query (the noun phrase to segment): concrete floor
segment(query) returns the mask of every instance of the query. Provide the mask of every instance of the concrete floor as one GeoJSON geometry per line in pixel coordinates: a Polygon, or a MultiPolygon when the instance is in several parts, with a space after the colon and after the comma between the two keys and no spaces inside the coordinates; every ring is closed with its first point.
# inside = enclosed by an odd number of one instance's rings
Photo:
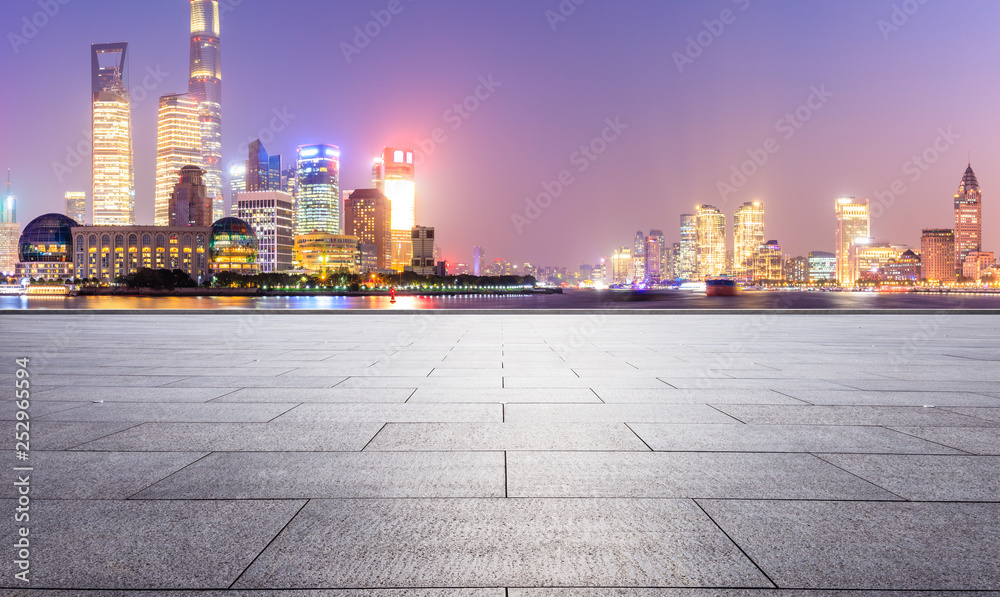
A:
{"type": "Polygon", "coordinates": [[[649,315],[317,314],[4,315],[0,425],[7,425],[0,513],[4,559],[0,595],[237,595],[345,595],[333,589],[398,589],[393,596],[534,597],[592,596],[669,597],[813,595],[917,595],[890,591],[1000,591],[1000,315],[649,315]],[[30,586],[15,579],[15,466],[29,465],[30,471],[30,586]],[[31,451],[27,463],[14,460],[14,360],[31,358],[31,451]]]}

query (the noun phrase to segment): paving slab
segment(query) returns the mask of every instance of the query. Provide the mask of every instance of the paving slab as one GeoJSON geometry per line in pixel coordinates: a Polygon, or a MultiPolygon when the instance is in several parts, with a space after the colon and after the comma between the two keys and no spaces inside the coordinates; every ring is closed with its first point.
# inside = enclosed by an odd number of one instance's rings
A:
{"type": "Polygon", "coordinates": [[[34,421],[31,425],[30,447],[34,450],[67,450],[77,446],[127,429],[139,424],[134,422],[70,422],[48,421],[34,421]]]}
{"type": "Polygon", "coordinates": [[[381,423],[354,422],[350,423],[316,422],[311,423],[294,421],[262,423],[145,423],[76,447],[80,450],[97,451],[276,451],[357,451],[362,449],[382,427],[381,423]]]}
{"type": "Polygon", "coordinates": [[[444,498],[505,497],[505,468],[503,452],[397,452],[259,453],[215,453],[135,495],[136,499],[284,499],[307,498],[444,498]]]}
{"type": "Polygon", "coordinates": [[[138,402],[201,403],[210,401],[234,391],[230,388],[174,388],[152,387],[103,387],[95,386],[83,388],[69,386],[53,388],[40,395],[35,396],[36,401],[81,401],[92,402],[100,400],[106,402],[138,402]]]}
{"type": "Polygon", "coordinates": [[[312,500],[242,576],[233,588],[340,586],[344,587],[585,586],[772,586],[693,502],[668,500],[445,499],[437,500],[312,500]]]}
{"type": "Polygon", "coordinates": [[[669,404],[805,404],[802,400],[768,389],[709,389],[701,390],[665,388],[661,389],[623,389],[596,387],[594,391],[604,402],[629,404],[646,403],[669,404]]]}
{"type": "Polygon", "coordinates": [[[985,395],[967,392],[897,391],[819,391],[802,390],[798,391],[788,391],[788,395],[808,403],[817,405],[878,406],[908,406],[921,407],[930,405],[935,407],[972,406],[989,406],[1000,407],[1000,401],[985,395]]]}
{"type": "Polygon", "coordinates": [[[987,455],[1000,455],[1000,428],[961,428],[939,427],[895,427],[894,430],[972,454],[987,455]]]}
{"type": "MultiPolygon", "coordinates": [[[[31,551],[32,585],[40,587],[73,589],[79,587],[140,590],[171,589],[226,589],[292,518],[305,502],[301,500],[207,501],[37,500],[32,506],[31,535],[39,546],[31,551]]],[[[13,578],[15,567],[12,559],[6,559],[0,566],[4,579],[13,578]]],[[[7,537],[15,536],[13,518],[3,524],[7,537]]],[[[13,513],[14,500],[0,500],[0,507],[13,513]]]]}
{"type": "Polygon", "coordinates": [[[565,404],[558,405],[542,404],[512,404],[505,408],[505,420],[514,423],[619,423],[665,423],[684,424],[739,423],[734,419],[707,405],[699,404],[565,404]]]}
{"type": "Polygon", "coordinates": [[[653,450],[683,452],[689,451],[756,452],[876,453],[913,454],[958,454],[959,450],[888,429],[875,426],[826,425],[822,426],[793,425],[676,425],[634,423],[628,426],[653,450]]]}
{"type": "Polygon", "coordinates": [[[128,421],[141,422],[265,422],[273,419],[298,405],[289,403],[259,404],[191,403],[174,404],[170,403],[142,403],[108,402],[99,404],[89,403],[77,408],[64,410],[41,416],[42,421],[55,421],[122,422],[128,421]]]}
{"type": "Polygon", "coordinates": [[[648,447],[624,424],[572,424],[490,423],[388,423],[364,450],[369,451],[447,451],[540,450],[566,450],[649,451],[648,447]]]}
{"type": "Polygon", "coordinates": [[[854,425],[982,427],[996,427],[998,423],[984,419],[957,413],[950,409],[914,407],[855,406],[789,405],[744,405],[720,404],[717,409],[749,424],[854,425]]]}
{"type": "Polygon", "coordinates": [[[409,403],[435,402],[440,403],[600,403],[602,399],[589,388],[516,389],[512,388],[498,390],[482,389],[417,389],[408,400],[409,403]]]}
{"type": "Polygon", "coordinates": [[[910,501],[979,501],[1000,502],[1000,457],[992,456],[953,455],[949,456],[931,455],[895,455],[828,454],[820,456],[825,460],[910,501]]]}
{"type": "Polygon", "coordinates": [[[503,418],[502,408],[496,404],[432,404],[428,403],[384,404],[357,404],[353,403],[331,404],[320,404],[310,403],[301,405],[283,414],[274,421],[278,422],[295,421],[381,422],[502,422],[503,418]]]}
{"type": "Polygon", "coordinates": [[[675,453],[549,452],[512,452],[507,455],[508,495],[512,497],[601,497],[670,498],[697,497],[751,499],[802,499],[899,500],[897,496],[826,463],[813,455],[803,454],[675,453]]]}
{"type": "Polygon", "coordinates": [[[834,588],[916,590],[995,590],[1000,573],[1000,561],[993,556],[1000,548],[1000,504],[868,502],[698,500],[712,518],[778,586],[815,589],[834,588]]]}
{"type": "Polygon", "coordinates": [[[970,408],[958,407],[947,407],[946,410],[950,412],[973,417],[977,419],[996,423],[1000,423],[1000,408],[984,408],[974,407],[970,408]]]}
{"type": "Polygon", "coordinates": [[[16,466],[30,465],[33,471],[11,473],[12,482],[4,485],[0,492],[0,498],[14,498],[18,496],[17,489],[12,483],[17,475],[29,475],[31,499],[70,500],[85,500],[89,499],[116,500],[125,499],[205,456],[206,452],[101,452],[37,451],[30,453],[30,462],[16,462],[10,452],[5,452],[3,459],[9,471],[16,466]]]}
{"type": "Polygon", "coordinates": [[[331,403],[347,402],[352,403],[404,403],[414,392],[416,388],[392,388],[370,389],[340,388],[243,388],[238,390],[226,389],[227,393],[211,401],[217,403],[246,403],[265,402],[292,403],[296,402],[331,403]]]}
{"type": "Polygon", "coordinates": [[[204,387],[219,388],[246,388],[250,387],[269,388],[330,388],[344,381],[347,377],[341,376],[279,376],[261,377],[217,376],[207,376],[189,377],[177,382],[167,384],[163,387],[178,388],[200,388],[204,387]]]}

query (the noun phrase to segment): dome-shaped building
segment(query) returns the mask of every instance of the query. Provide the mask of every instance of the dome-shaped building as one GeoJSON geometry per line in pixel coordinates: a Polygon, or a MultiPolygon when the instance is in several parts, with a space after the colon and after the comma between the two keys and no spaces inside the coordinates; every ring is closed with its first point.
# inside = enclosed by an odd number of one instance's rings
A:
{"type": "Polygon", "coordinates": [[[81,225],[63,214],[51,213],[37,217],[25,226],[19,240],[18,251],[19,260],[18,275],[35,278],[55,279],[60,278],[64,279],[73,277],[73,240],[72,229],[81,225]]]}
{"type": "Polygon", "coordinates": [[[250,224],[241,219],[234,217],[226,217],[215,222],[212,226],[210,240],[210,253],[214,271],[231,271],[244,274],[252,274],[257,273],[257,262],[258,240],[250,224]]]}

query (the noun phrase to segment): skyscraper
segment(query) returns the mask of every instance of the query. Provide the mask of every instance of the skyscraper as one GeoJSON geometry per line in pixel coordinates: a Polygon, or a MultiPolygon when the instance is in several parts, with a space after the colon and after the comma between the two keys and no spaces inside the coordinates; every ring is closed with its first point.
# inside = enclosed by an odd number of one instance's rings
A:
{"type": "Polygon", "coordinates": [[[612,273],[611,282],[615,285],[630,285],[634,280],[634,262],[631,249],[626,247],[621,247],[615,251],[612,257],[612,273]]]}
{"type": "Polygon", "coordinates": [[[411,267],[414,272],[421,275],[433,275],[435,272],[435,229],[432,227],[414,226],[411,231],[411,250],[412,256],[411,267]]]}
{"type": "Polygon", "coordinates": [[[679,253],[675,269],[675,274],[677,279],[686,280],[690,280],[696,277],[697,273],[697,223],[695,214],[682,214],[680,217],[680,242],[679,253]]]}
{"type": "Polygon", "coordinates": [[[480,246],[474,246],[473,265],[473,275],[478,277],[486,275],[486,251],[484,247],[480,246]]]}
{"type": "Polygon", "coordinates": [[[378,189],[357,189],[344,201],[344,229],[346,235],[358,237],[360,244],[372,245],[376,247],[376,269],[381,270],[390,270],[392,265],[391,248],[391,206],[389,201],[378,189]]]}
{"type": "Polygon", "coordinates": [[[296,236],[316,232],[325,232],[336,235],[340,233],[339,147],[333,145],[322,144],[298,147],[297,154],[298,192],[296,202],[296,236]]]}
{"type": "Polygon", "coordinates": [[[414,154],[413,150],[390,147],[385,147],[381,157],[374,160],[373,167],[373,181],[376,187],[388,197],[392,205],[393,257],[393,269],[400,271],[412,261],[411,231],[415,224],[415,177],[414,154]]]}
{"type": "Polygon", "coordinates": [[[66,215],[78,223],[82,226],[86,225],[86,192],[66,192],[64,196],[66,203],[66,215]]]}
{"type": "Polygon", "coordinates": [[[11,172],[9,168],[7,174],[6,192],[0,202],[0,223],[14,223],[17,221],[16,214],[16,206],[17,200],[11,189],[11,172]]]}
{"type": "Polygon", "coordinates": [[[982,216],[981,189],[970,163],[964,174],[957,193],[954,198],[955,222],[954,236],[955,246],[955,269],[957,275],[962,275],[965,259],[969,253],[982,251],[982,216]]]}
{"type": "Polygon", "coordinates": [[[201,150],[201,131],[198,102],[189,94],[169,94],[159,98],[159,114],[157,140],[156,186],[154,200],[154,224],[158,226],[167,226],[169,220],[168,205],[171,193],[178,182],[180,170],[186,166],[200,167],[202,163],[201,150]]]}
{"type": "Polygon", "coordinates": [[[954,230],[948,229],[926,229],[922,231],[921,244],[921,279],[934,282],[945,282],[950,283],[955,282],[957,275],[955,268],[956,243],[954,230]]]}
{"type": "Polygon", "coordinates": [[[769,240],[760,244],[755,251],[751,261],[752,267],[752,271],[751,276],[754,281],[762,281],[776,282],[784,280],[783,269],[783,260],[782,249],[779,243],[775,240],[769,240]]]}
{"type": "Polygon", "coordinates": [[[647,238],[645,255],[646,261],[645,265],[646,279],[651,285],[659,284],[663,278],[664,264],[664,240],[662,231],[658,230],[650,230],[649,235],[647,238]]]}
{"type": "Polygon", "coordinates": [[[199,167],[191,165],[182,167],[179,173],[179,181],[174,187],[168,199],[168,214],[166,226],[177,227],[183,226],[210,227],[213,223],[212,198],[208,196],[206,187],[203,182],[204,171],[199,167]]]}
{"type": "Polygon", "coordinates": [[[91,50],[92,65],[93,187],[92,192],[94,224],[98,226],[121,226],[134,224],[135,201],[128,80],[127,42],[108,44],[93,44],[91,50]]]}
{"type": "Polygon", "coordinates": [[[733,271],[734,277],[744,280],[748,279],[753,275],[755,255],[760,246],[764,244],[764,209],[761,203],[756,201],[745,203],[736,210],[734,218],[734,236],[733,271]]]}
{"type": "Polygon", "coordinates": [[[231,162],[229,168],[231,200],[231,210],[233,214],[237,208],[238,194],[246,191],[246,174],[247,167],[245,159],[231,162]]]}
{"type": "Polygon", "coordinates": [[[708,205],[700,205],[696,207],[697,261],[697,274],[699,278],[704,280],[722,275],[726,269],[726,219],[724,214],[714,206],[708,205]]]}
{"type": "Polygon", "coordinates": [[[259,139],[250,143],[245,171],[245,190],[249,192],[276,191],[281,191],[281,160],[280,155],[270,156],[259,139]]]}
{"type": "Polygon", "coordinates": [[[11,190],[10,170],[8,170],[6,193],[0,199],[0,274],[13,275],[18,261],[18,246],[20,235],[20,226],[16,220],[16,206],[17,200],[11,190]]]}
{"type": "Polygon", "coordinates": [[[868,199],[841,198],[836,201],[836,256],[837,260],[836,279],[841,286],[851,286],[856,282],[859,276],[858,265],[854,256],[854,248],[856,239],[870,238],[870,216],[868,199]]]}
{"type": "Polygon", "coordinates": [[[633,244],[632,257],[634,261],[633,270],[634,276],[633,281],[638,284],[643,283],[646,279],[646,237],[642,231],[637,231],[633,244]]]}
{"type": "Polygon", "coordinates": [[[237,217],[251,225],[258,240],[258,250],[257,263],[262,273],[274,273],[292,270],[294,245],[293,228],[293,207],[291,195],[278,191],[247,191],[239,194],[237,205],[237,217]]]}
{"type": "Polygon", "coordinates": [[[189,92],[199,104],[199,117],[201,125],[202,165],[205,171],[205,183],[210,197],[213,197],[213,218],[217,220],[224,217],[224,198],[222,192],[222,156],[221,123],[222,102],[220,22],[218,0],[190,0],[191,8],[190,76],[189,81],[189,92]]]}

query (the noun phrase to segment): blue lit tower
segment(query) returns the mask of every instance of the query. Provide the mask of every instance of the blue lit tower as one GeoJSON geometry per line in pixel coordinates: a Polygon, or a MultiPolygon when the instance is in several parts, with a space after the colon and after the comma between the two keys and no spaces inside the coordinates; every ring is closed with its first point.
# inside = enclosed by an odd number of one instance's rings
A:
{"type": "Polygon", "coordinates": [[[314,232],[324,232],[336,235],[340,234],[341,222],[340,207],[339,166],[340,151],[337,146],[325,144],[300,146],[297,151],[297,163],[298,187],[296,205],[297,220],[296,235],[308,234],[314,232]]]}

